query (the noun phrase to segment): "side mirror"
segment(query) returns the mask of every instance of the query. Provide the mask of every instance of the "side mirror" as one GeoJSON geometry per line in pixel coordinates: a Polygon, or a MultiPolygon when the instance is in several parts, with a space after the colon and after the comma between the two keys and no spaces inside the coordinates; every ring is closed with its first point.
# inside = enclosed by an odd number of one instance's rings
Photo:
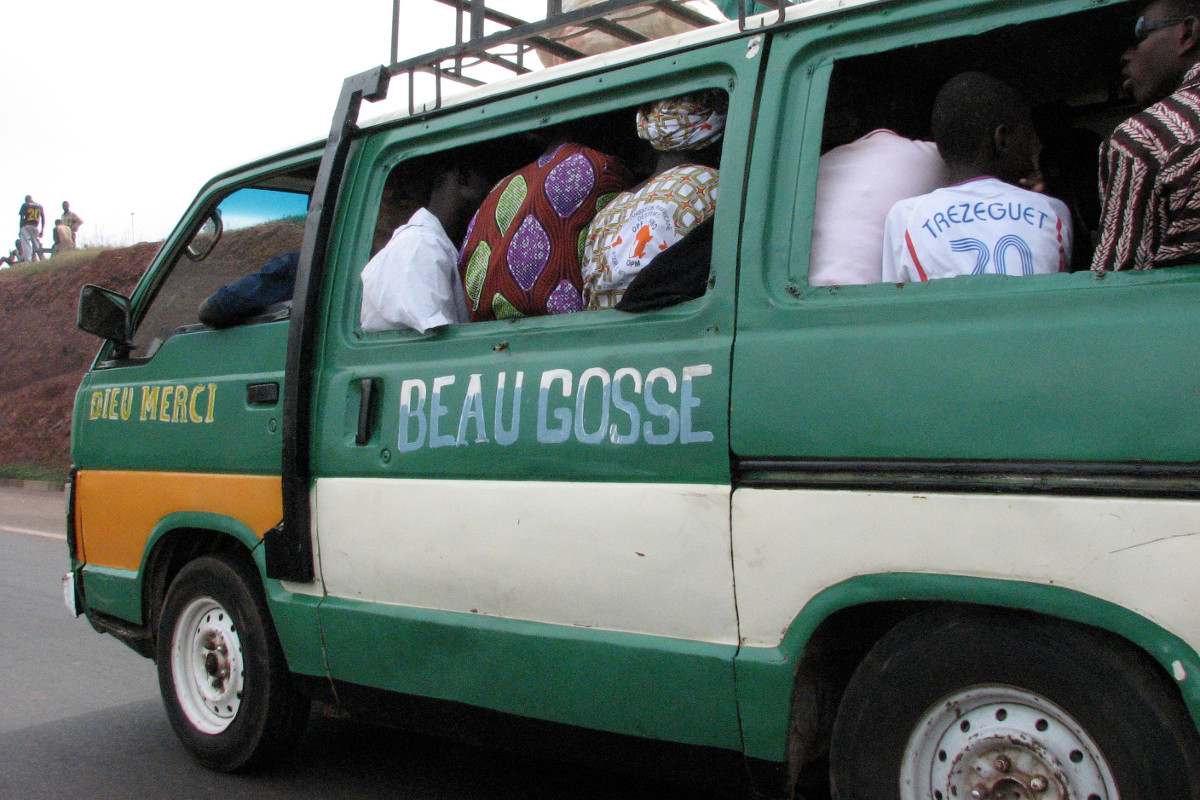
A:
{"type": "Polygon", "coordinates": [[[223,222],[221,213],[219,209],[214,209],[185,248],[184,253],[191,260],[195,262],[203,261],[212,251],[222,236],[223,230],[223,222]]]}
{"type": "Polygon", "coordinates": [[[130,338],[129,300],[125,296],[104,288],[91,284],[82,286],[80,293],[77,316],[77,325],[82,330],[113,342],[120,348],[128,351],[131,345],[130,338]]]}

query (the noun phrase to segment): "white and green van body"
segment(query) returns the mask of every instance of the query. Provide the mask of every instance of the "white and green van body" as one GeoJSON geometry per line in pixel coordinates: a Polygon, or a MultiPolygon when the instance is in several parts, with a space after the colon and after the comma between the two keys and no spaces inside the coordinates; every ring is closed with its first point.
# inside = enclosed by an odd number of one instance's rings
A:
{"type": "Polygon", "coordinates": [[[940,83],[965,69],[987,70],[1102,136],[1134,110],[1118,96],[1117,63],[1140,7],[1098,0],[811,0],[790,7],[518,76],[359,126],[357,106],[387,86],[387,67],[348,79],[331,138],[217,176],[202,190],[129,299],[87,289],[80,312],[108,338],[80,387],[74,416],[70,602],[95,625],[159,660],[168,709],[190,750],[219,769],[237,769],[282,751],[311,699],[437,728],[437,712],[587,731],[638,745],[655,742],[742,765],[755,792],[799,797],[814,781],[844,798],[986,796],[1153,798],[1200,796],[1200,265],[1133,274],[980,275],[919,284],[810,287],[807,278],[818,161],[831,119],[846,112],[925,114],[940,83]],[[708,293],[697,299],[640,315],[613,310],[457,325],[429,332],[363,333],[359,324],[361,281],[386,178],[409,161],[457,147],[514,144],[555,123],[613,119],[651,99],[714,88],[729,95],[708,293]],[[292,304],[221,331],[197,323],[194,304],[218,286],[262,266],[239,258],[232,212],[256,201],[283,249],[302,252],[292,304]],[[212,623],[215,608],[238,624],[212,623]]]}

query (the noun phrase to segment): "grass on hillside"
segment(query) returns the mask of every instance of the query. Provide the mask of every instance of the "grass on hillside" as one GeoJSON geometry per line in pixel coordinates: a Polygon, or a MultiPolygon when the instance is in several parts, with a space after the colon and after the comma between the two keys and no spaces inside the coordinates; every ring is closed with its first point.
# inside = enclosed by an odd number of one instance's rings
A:
{"type": "Polygon", "coordinates": [[[111,248],[99,247],[88,247],[58,254],[42,260],[28,263],[19,263],[0,271],[0,275],[34,275],[48,270],[67,267],[93,259],[102,251],[111,248]]]}
{"type": "Polygon", "coordinates": [[[29,464],[0,464],[0,479],[29,480],[45,481],[52,483],[66,483],[69,478],[69,469],[29,464]]]}

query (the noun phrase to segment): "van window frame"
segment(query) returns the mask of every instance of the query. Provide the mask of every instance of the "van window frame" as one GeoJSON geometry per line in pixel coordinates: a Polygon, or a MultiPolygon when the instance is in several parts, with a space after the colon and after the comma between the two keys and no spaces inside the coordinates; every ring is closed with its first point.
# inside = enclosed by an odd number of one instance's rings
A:
{"type": "MultiPolygon", "coordinates": [[[[785,120],[776,120],[776,129],[781,132],[776,151],[798,153],[795,158],[780,157],[769,190],[776,219],[788,218],[786,257],[764,257],[761,273],[762,287],[770,301],[790,306],[798,302],[847,303],[904,302],[895,298],[923,296],[927,293],[1034,292],[1087,289],[1098,282],[1088,265],[1074,265],[1075,272],[1012,277],[989,274],[898,285],[886,283],[837,286],[809,286],[808,277],[819,158],[832,77],[839,62],[986,34],[1011,26],[1017,27],[1095,10],[1095,3],[1064,0],[1022,7],[1019,18],[1009,5],[992,2],[980,4],[964,19],[961,3],[950,4],[958,11],[951,15],[944,2],[901,8],[884,18],[874,9],[849,10],[831,19],[827,25],[812,29],[797,28],[785,34],[807,39],[795,52],[780,83],[792,103],[783,100],[778,104],[784,117],[799,103],[805,108],[803,122],[789,130],[785,120]]],[[[1103,279],[1113,283],[1156,281],[1147,273],[1107,273],[1103,279]]],[[[1185,274],[1200,274],[1200,265],[1170,268],[1185,274]]],[[[1139,6],[1135,3],[1113,3],[1112,8],[1126,7],[1132,14],[1139,6]]],[[[781,250],[764,242],[763,255],[781,250]]],[[[1077,238],[1088,231],[1076,231],[1077,238]]]]}
{"type": "MultiPolygon", "coordinates": [[[[198,194],[166,240],[130,295],[130,332],[138,331],[158,294],[179,263],[187,260],[185,250],[214,209],[225,199],[240,190],[250,188],[274,176],[287,174],[305,166],[315,167],[319,161],[320,150],[288,153],[281,158],[230,172],[212,179],[198,194]]],[[[110,362],[114,344],[107,341],[98,363],[129,365],[141,364],[153,360],[154,353],[110,362]]]]}
{"type": "MultiPolygon", "coordinates": [[[[719,89],[727,93],[730,103],[753,104],[753,97],[738,94],[735,73],[715,55],[697,70],[685,51],[656,59],[665,69],[649,78],[644,63],[624,65],[615,70],[575,79],[563,86],[531,89],[521,94],[488,99],[475,106],[451,109],[423,123],[403,125],[374,134],[363,141],[348,180],[355,185],[349,190],[362,201],[342,205],[369,208],[375,212],[356,221],[343,220],[344,232],[330,254],[339,264],[328,294],[342,299],[332,324],[350,345],[369,346],[434,338],[468,337],[570,328],[638,324],[645,318],[664,319],[687,317],[702,313],[714,302],[714,285],[728,287],[730,306],[736,278],[734,259],[729,259],[728,274],[719,274],[717,250],[715,246],[708,291],[702,297],[655,311],[631,313],[611,309],[451,325],[422,334],[411,330],[362,333],[359,317],[362,289],[360,275],[366,264],[385,181],[393,169],[405,161],[461,146],[480,145],[564,122],[585,119],[662,98],[707,89],[719,89]]],[[[716,215],[720,227],[736,205],[739,228],[745,180],[744,159],[728,153],[728,132],[719,171],[738,180],[723,181],[716,215]]],[[[707,45],[711,48],[735,48],[744,59],[744,39],[707,45]]],[[[750,145],[744,136],[737,153],[750,145]]]]}

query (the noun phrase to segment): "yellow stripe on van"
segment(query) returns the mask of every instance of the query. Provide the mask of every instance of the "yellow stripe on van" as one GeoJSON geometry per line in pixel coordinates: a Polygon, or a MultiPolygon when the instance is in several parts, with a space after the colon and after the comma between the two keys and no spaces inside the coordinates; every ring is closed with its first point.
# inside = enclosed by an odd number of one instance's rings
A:
{"type": "Polygon", "coordinates": [[[282,519],[281,478],[276,476],[232,475],[127,471],[82,471],[77,474],[76,509],[80,537],[88,564],[131,570],[139,569],[151,532],[165,516],[178,512],[207,512],[236,518],[260,536],[282,519]]]}

